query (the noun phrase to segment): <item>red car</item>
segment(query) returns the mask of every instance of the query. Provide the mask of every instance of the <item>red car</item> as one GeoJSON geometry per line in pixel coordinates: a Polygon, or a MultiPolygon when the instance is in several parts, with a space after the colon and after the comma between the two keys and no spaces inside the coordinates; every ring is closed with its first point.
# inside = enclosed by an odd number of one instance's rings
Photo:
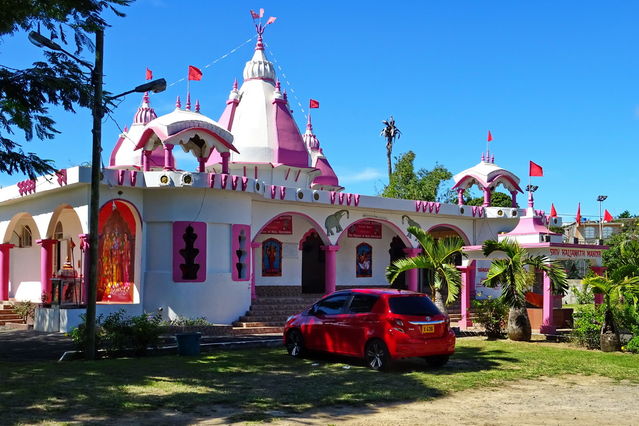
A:
{"type": "Polygon", "coordinates": [[[443,366],[455,349],[455,336],[450,326],[449,318],[440,312],[427,295],[408,291],[389,289],[354,289],[335,292],[319,300],[308,310],[290,317],[285,324],[284,340],[288,353],[298,358],[308,350],[324,351],[363,358],[368,366],[377,370],[386,369],[393,359],[409,357],[424,357],[430,366],[443,366]]]}

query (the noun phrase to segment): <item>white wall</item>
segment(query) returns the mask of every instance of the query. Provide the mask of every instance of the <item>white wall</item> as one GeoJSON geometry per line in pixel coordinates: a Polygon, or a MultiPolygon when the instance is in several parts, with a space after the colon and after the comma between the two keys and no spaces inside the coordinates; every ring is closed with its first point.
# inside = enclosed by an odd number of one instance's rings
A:
{"type": "Polygon", "coordinates": [[[382,239],[373,239],[351,238],[344,236],[340,241],[340,250],[336,253],[337,269],[336,285],[361,286],[372,286],[376,285],[385,286],[389,285],[385,277],[385,269],[390,263],[390,256],[389,251],[391,241],[396,234],[386,226],[382,226],[382,239]],[[363,242],[368,243],[372,248],[372,267],[373,273],[371,277],[356,277],[356,246],[363,242]]]}

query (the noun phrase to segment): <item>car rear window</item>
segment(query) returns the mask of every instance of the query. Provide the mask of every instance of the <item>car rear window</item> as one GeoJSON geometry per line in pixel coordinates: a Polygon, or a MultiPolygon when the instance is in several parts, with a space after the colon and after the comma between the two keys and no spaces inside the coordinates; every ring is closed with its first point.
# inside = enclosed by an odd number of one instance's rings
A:
{"type": "Polygon", "coordinates": [[[389,300],[389,305],[392,313],[403,315],[433,316],[441,313],[439,310],[429,298],[425,296],[404,296],[402,297],[391,297],[389,300]]]}
{"type": "Polygon", "coordinates": [[[378,296],[365,294],[359,294],[355,293],[353,297],[349,310],[350,313],[369,313],[372,309],[378,299],[378,296]]]}

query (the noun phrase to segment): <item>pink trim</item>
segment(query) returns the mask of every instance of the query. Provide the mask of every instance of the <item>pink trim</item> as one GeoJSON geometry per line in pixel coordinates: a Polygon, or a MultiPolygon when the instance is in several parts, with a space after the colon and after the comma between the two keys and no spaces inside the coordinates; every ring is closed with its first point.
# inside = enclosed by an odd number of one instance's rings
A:
{"type": "Polygon", "coordinates": [[[251,300],[253,301],[257,299],[255,286],[256,268],[256,254],[257,248],[261,247],[261,243],[255,242],[250,242],[251,252],[251,280],[250,284],[251,300]]]}
{"type": "Polygon", "coordinates": [[[87,296],[88,294],[88,280],[90,268],[89,243],[89,234],[80,234],[78,236],[80,241],[79,245],[82,256],[82,269],[81,273],[82,281],[82,292],[81,290],[82,298],[82,303],[86,304],[88,300],[87,296]]]}
{"type": "Polygon", "coordinates": [[[109,166],[111,167],[116,166],[116,157],[119,150],[125,138],[122,134],[118,139],[114,148],[111,153],[109,161],[109,166]]]}
{"type": "Polygon", "coordinates": [[[467,247],[470,243],[470,240],[464,232],[463,230],[458,227],[457,226],[445,223],[441,223],[443,224],[438,224],[430,227],[426,232],[429,233],[436,229],[437,228],[448,228],[454,231],[461,237],[464,242],[464,243],[467,247]]]}
{"type": "Polygon", "coordinates": [[[221,152],[220,155],[222,159],[222,173],[224,174],[228,174],[229,172],[229,165],[230,153],[228,152],[221,152]]]}
{"type": "Polygon", "coordinates": [[[67,184],[67,170],[65,169],[61,169],[55,173],[57,177],[57,181],[59,186],[62,186],[67,184]]]}
{"type": "Polygon", "coordinates": [[[517,182],[510,176],[505,174],[499,174],[493,178],[489,181],[491,185],[495,188],[500,184],[504,185],[499,181],[504,180],[505,180],[509,182],[518,192],[523,193],[523,191],[519,186],[517,182]]]}
{"type": "Polygon", "coordinates": [[[222,174],[221,177],[221,189],[226,189],[229,175],[227,174],[222,174]]]}
{"type": "Polygon", "coordinates": [[[360,194],[355,194],[354,197],[354,205],[357,206],[359,205],[360,199],[360,194]]]}
{"type": "Polygon", "coordinates": [[[246,177],[247,173],[247,167],[245,166],[243,166],[243,176],[246,177]]]}
{"type": "MultiPolygon", "coordinates": [[[[606,269],[607,271],[607,267],[599,266],[590,266],[590,268],[595,274],[599,276],[604,276],[606,269]]],[[[599,305],[603,304],[604,300],[603,294],[595,294],[594,297],[594,302],[595,306],[599,306],[599,305]]]]}
{"type": "Polygon", "coordinates": [[[203,222],[175,221],[173,224],[172,230],[173,234],[173,282],[203,282],[206,280],[207,260],[207,224],[203,222]],[[188,226],[192,227],[194,232],[197,236],[193,244],[193,248],[199,251],[195,257],[194,262],[199,265],[199,269],[197,270],[195,279],[184,279],[180,267],[185,261],[184,257],[179,253],[185,248],[185,243],[183,236],[188,226]]]}
{"type": "Polygon", "coordinates": [[[333,293],[336,289],[336,252],[340,249],[340,245],[327,245],[325,246],[321,246],[321,249],[325,251],[325,293],[328,294],[333,293]]]}
{"type": "Polygon", "coordinates": [[[41,291],[42,294],[46,295],[45,301],[50,303],[52,294],[51,295],[52,287],[51,283],[52,269],[52,248],[57,242],[57,240],[51,239],[41,239],[36,241],[41,246],[40,267],[41,291]]]}
{"type": "Polygon", "coordinates": [[[214,173],[210,173],[209,176],[209,187],[212,188],[214,187],[216,174],[214,173]]]}
{"type": "Polygon", "coordinates": [[[254,166],[254,179],[258,179],[258,167],[256,166],[254,166]]]}
{"type": "Polygon", "coordinates": [[[542,218],[529,216],[525,216],[521,217],[516,227],[511,231],[506,234],[507,236],[524,235],[538,234],[547,235],[559,235],[551,232],[544,224],[542,218]]]}
{"type": "Polygon", "coordinates": [[[298,249],[301,250],[303,249],[303,244],[306,240],[308,238],[314,233],[317,233],[317,230],[313,228],[310,228],[301,238],[299,241],[298,245],[298,249]]]}
{"type": "Polygon", "coordinates": [[[341,239],[345,237],[348,233],[348,228],[360,222],[365,222],[369,221],[381,223],[386,225],[399,237],[400,237],[406,247],[412,247],[411,242],[407,238],[404,232],[396,225],[392,222],[384,219],[379,219],[375,218],[365,217],[366,218],[359,219],[345,226],[343,230],[339,235],[336,244],[339,245],[341,239]]]}
{"type": "Polygon", "coordinates": [[[347,195],[346,193],[346,198],[347,206],[350,206],[351,204],[352,199],[352,195],[353,194],[349,193],[347,195]]]}
{"type": "Polygon", "coordinates": [[[279,190],[280,199],[283,200],[285,199],[286,191],[286,187],[280,185],[279,190]]]}
{"type": "Polygon", "coordinates": [[[124,177],[126,170],[118,170],[117,173],[117,182],[119,186],[123,186],[124,182],[124,177]]]}
{"type": "Polygon", "coordinates": [[[270,192],[272,200],[273,199],[275,198],[276,192],[276,187],[275,185],[271,185],[270,192]]]}
{"type": "Polygon", "coordinates": [[[426,212],[427,209],[431,215],[434,209],[437,215],[438,214],[440,210],[441,206],[441,203],[437,202],[423,201],[415,201],[415,206],[416,212],[423,211],[421,212],[426,212]]]}
{"type": "Polygon", "coordinates": [[[288,168],[288,169],[285,175],[285,180],[288,180],[288,177],[290,173],[291,169],[292,168],[288,168]]]}
{"type": "Polygon", "coordinates": [[[137,182],[137,176],[138,172],[134,170],[130,170],[132,171],[129,171],[129,178],[131,186],[135,187],[137,182]]]}
{"type": "Polygon", "coordinates": [[[542,323],[540,327],[540,333],[545,334],[555,334],[556,330],[555,326],[553,324],[553,297],[551,289],[551,281],[549,277],[546,273],[543,273],[543,294],[542,317],[542,323]]]}
{"type": "MultiPolygon", "coordinates": [[[[479,187],[480,190],[482,190],[489,185],[488,182],[485,181],[481,178],[473,174],[467,174],[459,180],[452,188],[452,189],[456,189],[460,187],[469,179],[473,179],[478,182],[477,183],[479,187]]],[[[472,186],[471,184],[469,187],[472,186]]]]}
{"type": "Polygon", "coordinates": [[[275,139],[274,153],[276,162],[284,164],[288,166],[305,168],[309,168],[309,154],[305,146],[304,141],[285,101],[279,102],[276,98],[273,102],[274,106],[272,119],[275,139]]]}
{"type": "Polygon", "coordinates": [[[235,190],[237,189],[239,176],[235,175],[232,175],[231,178],[231,186],[233,190],[235,190]]]}
{"type": "Polygon", "coordinates": [[[335,191],[330,191],[330,198],[331,204],[335,204],[336,196],[337,195],[335,191]]]}
{"type": "Polygon", "coordinates": [[[458,266],[457,268],[461,273],[461,318],[458,324],[461,329],[464,330],[473,325],[470,318],[471,298],[471,294],[473,274],[475,266],[475,261],[472,261],[469,266],[465,267],[458,266]]]}
{"type": "MultiPolygon", "coordinates": [[[[139,210],[138,209],[133,203],[128,200],[120,198],[112,198],[105,202],[101,205],[99,210],[101,211],[105,206],[113,202],[114,201],[118,201],[123,203],[126,205],[135,212],[135,214],[136,226],[138,223],[141,229],[143,224],[142,221],[142,217],[139,210]]],[[[87,239],[87,243],[88,245],[88,241],[87,239]]],[[[137,236],[137,231],[136,234],[137,236]]],[[[90,234],[85,234],[88,235],[90,234]]]]}
{"type": "MultiPolygon", "coordinates": [[[[165,133],[161,126],[153,126],[147,128],[143,133],[134,150],[142,149],[153,133],[159,138],[162,143],[168,139],[179,139],[179,136],[190,131],[196,131],[208,134],[229,150],[239,153],[235,147],[216,133],[209,129],[201,127],[189,127],[174,134],[169,135],[165,133]]],[[[176,145],[171,143],[167,143],[167,145],[176,145]]]]}
{"type": "Polygon", "coordinates": [[[22,196],[26,194],[31,194],[36,192],[36,180],[34,179],[32,180],[24,180],[17,183],[18,190],[20,195],[22,196]]]}
{"type": "Polygon", "coordinates": [[[243,176],[241,180],[242,180],[242,186],[241,184],[242,191],[246,191],[248,184],[248,177],[244,176],[243,176]]]}
{"type": "Polygon", "coordinates": [[[342,192],[340,192],[338,196],[339,204],[342,205],[343,205],[344,199],[345,194],[342,192]]]}
{"type": "Polygon", "coordinates": [[[300,168],[297,172],[297,173],[295,177],[295,182],[297,182],[299,178],[301,173],[301,169],[300,168]]]}
{"type": "Polygon", "coordinates": [[[330,241],[328,237],[322,227],[311,217],[304,213],[289,211],[280,213],[273,217],[260,227],[258,231],[253,238],[253,243],[255,240],[261,233],[273,220],[278,218],[284,215],[294,215],[302,217],[306,219],[311,223],[313,227],[320,237],[324,244],[329,245],[330,241]]]}
{"type": "Polygon", "coordinates": [[[10,249],[16,247],[12,244],[0,244],[0,301],[5,301],[9,300],[9,288],[10,266],[10,249]]]}
{"type": "MultiPolygon", "coordinates": [[[[419,273],[418,275],[419,270],[415,268],[406,271],[406,285],[408,290],[413,291],[417,291],[418,289],[419,273]]],[[[416,257],[421,253],[422,249],[420,248],[415,248],[409,247],[411,248],[404,248],[403,251],[408,257],[416,257]]]]}
{"type": "Polygon", "coordinates": [[[233,224],[232,227],[232,234],[231,255],[232,263],[231,267],[232,271],[232,281],[249,281],[251,278],[251,254],[248,249],[253,245],[250,242],[251,229],[250,225],[233,224]],[[238,270],[238,265],[241,265],[242,273],[238,270]]]}
{"type": "Polygon", "coordinates": [[[475,217],[483,217],[484,215],[485,210],[484,206],[471,206],[472,216],[475,217]]]}

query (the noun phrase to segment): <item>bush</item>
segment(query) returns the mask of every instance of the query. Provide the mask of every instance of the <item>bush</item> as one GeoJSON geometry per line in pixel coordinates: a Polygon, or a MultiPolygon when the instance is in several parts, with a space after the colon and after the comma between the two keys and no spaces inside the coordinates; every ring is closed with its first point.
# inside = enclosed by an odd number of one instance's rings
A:
{"type": "Polygon", "coordinates": [[[30,319],[34,319],[36,305],[29,301],[18,301],[13,303],[12,307],[15,311],[18,316],[26,323],[30,319]]]}
{"type": "Polygon", "coordinates": [[[497,338],[502,337],[507,323],[507,319],[509,308],[500,298],[490,299],[491,298],[483,300],[474,300],[472,303],[472,308],[475,315],[475,321],[484,327],[488,337],[497,338]]]}
{"type": "Polygon", "coordinates": [[[159,325],[166,327],[202,327],[211,326],[212,324],[204,317],[190,318],[177,316],[175,319],[167,321],[161,321],[159,325]]]}
{"type": "MultiPolygon", "coordinates": [[[[72,329],[68,334],[68,335],[72,340],[76,349],[83,352],[86,351],[87,345],[86,318],[86,314],[81,314],[80,317],[82,321],[79,326],[72,329]]],[[[101,347],[103,338],[104,332],[101,326],[102,319],[102,315],[96,316],[96,327],[95,346],[96,350],[101,347]]]]}
{"type": "Polygon", "coordinates": [[[582,305],[593,304],[594,302],[594,294],[591,289],[582,287],[582,290],[575,286],[574,285],[571,289],[576,299],[578,304],[582,305]]]}
{"type": "Polygon", "coordinates": [[[584,305],[576,308],[573,314],[573,330],[571,336],[576,343],[589,349],[598,349],[600,345],[601,328],[604,320],[604,309],[601,307],[596,307],[592,304],[590,305],[584,305]]]}
{"type": "Polygon", "coordinates": [[[626,346],[626,350],[629,352],[634,353],[639,353],[639,336],[635,336],[630,340],[626,346]]]}

